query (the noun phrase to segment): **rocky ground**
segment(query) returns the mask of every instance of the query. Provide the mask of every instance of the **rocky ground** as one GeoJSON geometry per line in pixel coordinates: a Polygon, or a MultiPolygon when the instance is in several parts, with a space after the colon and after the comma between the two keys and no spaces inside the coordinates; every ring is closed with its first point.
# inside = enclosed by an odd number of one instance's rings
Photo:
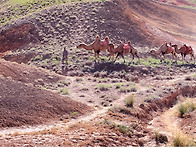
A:
{"type": "MultiPolygon", "coordinates": [[[[1,124],[0,137],[0,145],[5,146],[165,146],[172,145],[175,136],[174,127],[191,145],[195,145],[195,111],[185,114],[183,118],[179,117],[178,106],[189,99],[195,106],[196,86],[196,66],[187,55],[186,62],[182,62],[179,55],[177,62],[173,61],[169,54],[162,63],[159,57],[149,54],[150,49],[157,49],[165,40],[180,44],[186,42],[194,47],[195,34],[194,30],[195,24],[194,18],[196,14],[190,11],[149,1],[116,1],[76,3],[61,4],[41,10],[40,12],[29,15],[1,27],[0,40],[0,50],[1,54],[0,69],[1,92],[0,97],[1,110],[0,119],[1,124]],[[107,35],[116,46],[120,41],[131,40],[132,44],[139,52],[140,60],[136,59],[130,64],[131,56],[126,56],[126,64],[119,58],[115,63],[108,60],[109,55],[106,51],[102,52],[98,63],[94,63],[94,52],[81,49],[77,49],[76,45],[83,42],[90,44],[98,33],[102,38],[107,35]],[[69,54],[67,67],[61,63],[62,47],[67,47],[69,54]],[[127,99],[134,100],[133,106],[127,106],[127,99]],[[185,23],[189,19],[189,24],[185,23]]],[[[0,13],[8,15],[13,10],[0,13]]]]}

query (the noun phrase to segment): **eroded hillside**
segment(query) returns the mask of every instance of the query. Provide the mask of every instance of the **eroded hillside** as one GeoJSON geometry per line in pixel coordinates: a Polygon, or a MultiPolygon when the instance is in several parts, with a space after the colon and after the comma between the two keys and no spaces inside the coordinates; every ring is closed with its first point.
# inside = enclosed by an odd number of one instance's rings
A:
{"type": "Polygon", "coordinates": [[[158,49],[162,43],[167,42],[175,43],[180,46],[185,43],[195,48],[196,34],[195,30],[196,24],[195,18],[196,14],[194,10],[147,0],[125,0],[65,2],[65,0],[56,2],[48,0],[45,4],[41,1],[8,6],[9,1],[1,1],[0,20],[0,83],[0,103],[1,107],[0,122],[0,144],[4,146],[96,146],[160,146],[175,145],[176,129],[188,140],[183,145],[195,145],[195,119],[196,74],[196,64],[190,60],[190,56],[186,55],[186,62],[181,60],[181,56],[177,54],[177,58],[172,59],[171,55],[167,55],[163,61],[159,57],[148,53],[152,49],[158,49]],[[100,53],[99,62],[95,63],[94,51],[82,49],[75,47],[81,43],[89,44],[94,41],[96,35],[100,35],[102,40],[105,36],[109,36],[111,43],[117,46],[121,41],[125,42],[129,40],[138,53],[140,59],[135,59],[131,62],[132,55],[126,55],[125,64],[121,58],[115,62],[108,60],[110,54],[106,51],[100,53]],[[68,66],[61,63],[63,47],[68,49],[68,66]],[[178,108],[182,105],[188,106],[185,114],[180,113],[178,108]]]}

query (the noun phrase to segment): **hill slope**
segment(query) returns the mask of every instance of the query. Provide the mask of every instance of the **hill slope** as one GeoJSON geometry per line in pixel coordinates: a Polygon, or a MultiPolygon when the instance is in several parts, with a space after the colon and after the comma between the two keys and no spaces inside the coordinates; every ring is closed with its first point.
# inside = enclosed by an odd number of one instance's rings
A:
{"type": "Polygon", "coordinates": [[[60,79],[62,80],[63,78],[51,73],[42,70],[27,66],[0,60],[0,69],[1,67],[0,76],[0,83],[1,81],[0,89],[1,93],[0,98],[0,106],[1,104],[0,111],[1,111],[0,116],[0,127],[6,127],[21,126],[27,124],[31,125],[49,122],[50,121],[59,120],[61,116],[65,115],[69,116],[71,113],[76,112],[80,115],[85,113],[91,110],[91,108],[84,104],[76,102],[71,99],[57,94],[47,90],[42,89],[40,86],[47,83],[57,83],[60,79]]]}
{"type": "MultiPolygon", "coordinates": [[[[34,14],[21,19],[19,19],[11,24],[1,28],[0,40],[1,44],[0,48],[0,52],[3,52],[7,50],[12,50],[18,48],[23,44],[33,41],[37,38],[41,43],[54,44],[54,42],[71,47],[75,46],[82,41],[89,43],[93,41],[97,33],[103,37],[108,35],[113,43],[118,44],[120,40],[125,41],[130,40],[132,44],[153,47],[160,46],[164,41],[181,43],[178,40],[185,42],[189,40],[194,41],[196,40],[195,36],[195,19],[196,13],[175,7],[164,5],[151,1],[144,0],[132,1],[125,1],[115,0],[102,3],[98,2],[86,3],[75,3],[67,5],[59,5],[41,11],[41,13],[34,14]],[[30,27],[23,32],[18,31],[24,26],[19,26],[25,23],[28,23],[30,27]],[[8,30],[15,26],[19,28],[14,30],[8,30]],[[8,36],[12,36],[11,40],[8,36]]],[[[3,15],[10,15],[6,11],[3,15]]]]}

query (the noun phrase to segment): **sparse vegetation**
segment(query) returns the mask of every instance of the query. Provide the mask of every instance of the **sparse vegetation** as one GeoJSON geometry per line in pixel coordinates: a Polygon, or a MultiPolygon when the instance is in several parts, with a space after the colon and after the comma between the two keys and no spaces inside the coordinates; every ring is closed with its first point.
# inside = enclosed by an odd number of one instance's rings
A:
{"type": "Polygon", "coordinates": [[[134,96],[132,95],[128,96],[125,98],[125,105],[128,107],[133,107],[134,101],[134,96]]]}
{"type": "Polygon", "coordinates": [[[180,132],[177,132],[175,136],[173,138],[173,146],[176,147],[180,147],[195,146],[196,145],[193,140],[189,138],[189,137],[185,135],[180,132]]]}
{"type": "Polygon", "coordinates": [[[155,139],[157,143],[159,140],[160,135],[158,131],[155,131],[154,133],[155,135],[155,139]]]}
{"type": "MultiPolygon", "coordinates": [[[[4,112],[4,108],[1,109],[0,127],[16,125],[33,125],[39,123],[44,125],[44,129],[33,134],[37,136],[25,136],[29,133],[21,134],[19,126],[17,137],[9,135],[9,143],[6,137],[2,134],[0,143],[3,146],[24,145],[43,146],[70,146],[146,146],[145,143],[154,144],[154,135],[157,142],[162,143],[166,146],[171,144],[164,143],[168,137],[160,133],[166,128],[169,134],[171,131],[166,122],[161,122],[157,116],[162,117],[162,113],[171,107],[165,103],[173,104],[173,98],[161,103],[163,98],[167,95],[174,92],[176,87],[182,87],[186,84],[193,85],[196,75],[185,78],[185,74],[195,73],[196,66],[190,63],[185,64],[179,62],[179,64],[172,63],[169,56],[161,63],[159,57],[151,57],[147,52],[160,42],[163,38],[161,33],[164,32],[165,18],[158,18],[166,15],[156,8],[156,14],[154,13],[153,2],[144,1],[140,0],[131,2],[127,1],[108,1],[106,4],[96,2],[101,0],[48,0],[44,1],[36,0],[25,0],[19,1],[16,5],[16,0],[3,0],[0,4],[1,11],[0,24],[2,31],[10,27],[19,25],[25,22],[35,25],[38,33],[34,36],[40,40],[34,45],[31,41],[28,45],[24,44],[21,49],[17,49],[9,53],[8,61],[14,61],[27,63],[28,65],[15,63],[0,61],[0,73],[1,93],[0,98],[2,108],[5,104],[9,109],[4,112]],[[79,49],[75,47],[80,43],[84,42],[88,44],[94,40],[97,34],[101,35],[101,39],[107,35],[111,38],[111,43],[117,44],[119,40],[125,41],[130,40],[132,44],[136,47],[141,58],[140,63],[137,59],[130,63],[131,55],[125,55],[125,64],[121,57],[115,62],[108,62],[108,52],[100,52],[99,63],[94,63],[94,52],[89,50],[79,49]],[[153,11],[153,20],[160,20],[155,26],[149,26],[151,19],[151,14],[146,14],[146,20],[137,15],[137,11],[131,9],[135,6],[139,8],[149,4],[148,12],[153,11]],[[67,66],[61,63],[62,50],[65,45],[68,49],[69,53],[67,66]],[[160,131],[152,132],[145,127],[150,124],[152,119],[157,120],[152,122],[162,126],[160,131]],[[125,12],[133,11],[134,15],[129,15],[131,19],[121,12],[122,4],[126,4],[125,12]],[[162,29],[158,29],[158,32],[153,37],[153,33],[160,24],[162,29]],[[31,99],[27,101],[32,103],[33,107],[28,103],[23,103],[27,97],[31,99]],[[6,84],[9,82],[16,86],[13,88],[6,84]],[[52,122],[51,127],[49,123],[45,123],[49,118],[52,122]],[[20,116],[14,115],[25,109],[20,116]],[[8,123],[13,118],[16,124],[8,123]],[[149,23],[143,28],[147,18],[149,23]],[[29,72],[20,72],[24,69],[29,72]],[[20,83],[23,87],[17,88],[20,83]],[[130,95],[125,98],[126,93],[130,95]],[[12,103],[19,100],[19,103],[12,103]],[[27,91],[32,88],[32,92],[27,91]],[[38,115],[42,109],[44,111],[38,115]],[[84,114],[85,116],[77,117],[84,114]],[[146,47],[138,47],[141,45],[146,47]],[[1,143],[5,141],[5,145],[1,143]],[[76,101],[81,101],[75,104],[76,101]],[[91,114],[91,107],[93,111],[91,114]]],[[[195,105],[192,103],[182,111],[182,117],[188,112],[195,110],[195,105]]],[[[188,27],[180,32],[188,32],[194,38],[190,25],[195,21],[191,21],[186,25],[188,27]]],[[[182,21],[178,26],[178,19],[175,19],[178,30],[184,25],[182,21]]],[[[167,17],[167,21],[174,17],[167,7],[167,12],[171,17],[167,17]]],[[[179,139],[174,139],[175,145],[182,145],[179,139]]],[[[30,29],[26,38],[35,33],[30,29]]],[[[191,125],[183,124],[186,132],[191,125]]],[[[10,35],[10,40],[14,39],[14,35],[10,35]]],[[[190,118],[179,119],[185,121],[190,118]]],[[[174,28],[167,25],[165,28],[174,28]]],[[[182,35],[179,32],[179,39],[182,35]]],[[[172,10],[177,10],[174,6],[172,10]]],[[[145,7],[142,7],[146,13],[145,7]]],[[[174,13],[178,15],[179,11],[174,13]]],[[[196,114],[190,113],[191,116],[196,114]]],[[[164,9],[164,5],[160,8],[164,9]]],[[[189,36],[186,36],[187,41],[189,36]]]]}
{"type": "Polygon", "coordinates": [[[68,88],[60,88],[59,91],[62,95],[69,95],[70,92],[68,88]]]}
{"type": "Polygon", "coordinates": [[[110,89],[112,86],[113,85],[100,83],[95,87],[102,91],[106,91],[110,89]]]}
{"type": "Polygon", "coordinates": [[[134,130],[130,127],[123,125],[117,125],[117,129],[122,133],[130,137],[131,137],[132,133],[132,130],[134,130]]]}
{"type": "Polygon", "coordinates": [[[183,105],[183,103],[179,105],[178,109],[180,117],[183,118],[184,114],[188,113],[189,112],[194,111],[196,108],[195,104],[192,102],[189,102],[185,103],[183,105]]]}
{"type": "Polygon", "coordinates": [[[115,83],[114,85],[116,89],[120,89],[123,84],[121,83],[115,83]]]}

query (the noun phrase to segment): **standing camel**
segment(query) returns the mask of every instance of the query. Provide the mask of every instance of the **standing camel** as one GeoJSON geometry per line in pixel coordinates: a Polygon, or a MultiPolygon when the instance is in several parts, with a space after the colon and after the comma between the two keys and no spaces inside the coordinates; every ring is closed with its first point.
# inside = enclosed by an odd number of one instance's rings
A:
{"type": "Polygon", "coordinates": [[[121,55],[124,61],[125,64],[124,54],[128,54],[130,53],[132,54],[132,58],[131,62],[133,61],[135,56],[139,59],[140,59],[138,55],[138,54],[137,50],[132,47],[129,41],[128,42],[127,44],[122,44],[124,43],[120,42],[120,45],[115,48],[114,49],[114,45],[113,44],[109,44],[109,48],[108,50],[110,54],[110,56],[109,61],[112,56],[114,59],[114,55],[117,54],[117,55],[114,61],[115,62],[119,55],[121,55]]]}
{"type": "MultiPolygon", "coordinates": [[[[158,50],[151,50],[150,53],[156,55],[163,55],[163,56],[165,60],[165,54],[170,54],[171,53],[174,60],[174,56],[177,58],[176,54],[174,50],[170,45],[169,47],[167,43],[165,43],[162,45],[161,46],[158,50]]],[[[162,59],[161,60],[162,62],[162,59]]]]}
{"type": "Polygon", "coordinates": [[[178,47],[175,43],[174,45],[171,46],[175,48],[175,52],[178,54],[181,54],[183,62],[185,59],[186,55],[189,55],[189,53],[191,57],[191,61],[193,57],[194,61],[195,64],[195,61],[194,52],[191,46],[187,46],[184,44],[179,50],[178,47]]]}
{"type": "Polygon", "coordinates": [[[87,45],[83,43],[78,45],[77,48],[83,48],[87,50],[94,50],[95,62],[98,60],[96,59],[100,57],[99,56],[100,51],[105,51],[109,46],[108,47],[109,41],[109,37],[105,37],[105,40],[103,41],[99,38],[101,37],[97,35],[96,38],[96,40],[92,43],[88,45],[87,45]]]}

